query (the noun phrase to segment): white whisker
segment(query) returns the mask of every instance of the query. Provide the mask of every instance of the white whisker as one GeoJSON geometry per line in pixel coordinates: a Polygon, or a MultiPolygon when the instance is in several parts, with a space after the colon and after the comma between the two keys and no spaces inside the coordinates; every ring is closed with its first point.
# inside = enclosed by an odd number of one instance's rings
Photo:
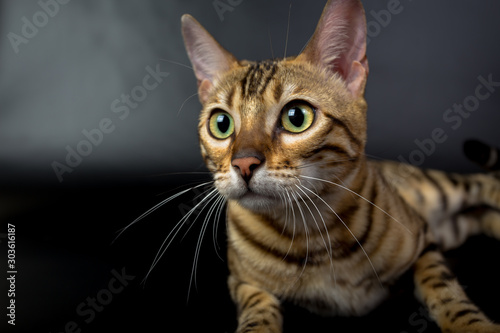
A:
{"type": "Polygon", "coordinates": [[[293,204],[292,200],[288,191],[289,190],[285,188],[286,193],[288,197],[289,206],[291,210],[293,219],[293,227],[292,238],[290,242],[290,245],[285,255],[282,260],[283,262],[290,252],[292,248],[295,236],[296,228],[296,218],[295,213],[293,208],[293,204]]]}
{"type": "Polygon", "coordinates": [[[304,264],[301,272],[297,278],[294,284],[299,280],[305,270],[309,257],[309,233],[306,221],[305,216],[299,202],[298,203],[297,196],[301,197],[300,196],[298,192],[294,191],[293,190],[292,195],[301,215],[304,228],[304,230],[306,238],[306,256],[304,260],[304,264]]]}
{"type": "Polygon", "coordinates": [[[289,35],[290,21],[291,12],[291,8],[292,4],[290,3],[288,15],[288,20],[286,34],[285,46],[284,53],[284,59],[286,58],[289,35]]]}
{"type": "Polygon", "coordinates": [[[167,62],[184,67],[190,69],[194,71],[193,67],[190,66],[182,63],[166,59],[160,59],[158,60],[167,62]]]}
{"type": "Polygon", "coordinates": [[[207,205],[214,198],[216,199],[208,211],[204,219],[197,242],[195,253],[191,274],[187,298],[189,299],[192,284],[194,283],[195,288],[197,288],[197,281],[196,274],[198,261],[201,249],[202,242],[207,228],[210,221],[212,215],[218,206],[219,202],[225,199],[219,194],[217,192],[213,197],[213,198],[207,201],[207,205]]]}
{"type": "Polygon", "coordinates": [[[315,193],[309,189],[305,187],[303,188],[305,189],[311,193],[324,203],[334,214],[340,221],[353,238],[363,252],[367,259],[375,275],[381,286],[383,286],[383,285],[375,268],[369,256],[364,248],[357,238],[347,225],[337,213],[325,200],[315,193]]]}
{"type": "MultiPolygon", "coordinates": [[[[309,206],[302,197],[301,195],[300,198],[308,210],[321,237],[326,250],[330,257],[331,257],[331,253],[327,244],[327,242],[324,237],[321,229],[312,211],[309,206]]],[[[303,185],[296,185],[297,188],[312,202],[310,198],[307,195],[307,194],[299,187],[303,185]]],[[[328,230],[326,229],[326,225],[324,220],[323,219],[323,223],[327,232],[328,238],[328,242],[331,248],[331,242],[329,236],[328,230]]],[[[316,205],[314,205],[316,208],[322,219],[321,212],[317,209],[316,205]]]]}
{"type": "Polygon", "coordinates": [[[119,233],[113,241],[112,244],[128,229],[132,226],[152,213],[167,203],[176,198],[190,191],[203,186],[213,183],[213,181],[209,181],[190,188],[182,191],[167,198],[162,201],[146,211],[146,212],[142,214],[134,220],[128,225],[120,230],[119,233]]]}
{"type": "Polygon", "coordinates": [[[300,165],[295,168],[298,169],[302,169],[309,168],[314,166],[318,166],[327,165],[333,163],[339,163],[351,161],[358,159],[356,158],[345,158],[347,159],[328,160],[324,161],[314,162],[309,163],[300,165]]]}
{"type": "MultiPolygon", "coordinates": [[[[332,242],[328,228],[321,212],[310,196],[305,192],[302,188],[309,190],[308,188],[302,185],[298,185],[300,186],[297,186],[301,191],[309,200],[312,203],[321,219],[326,233],[329,246],[326,245],[325,240],[322,236],[323,241],[325,246],[325,248],[329,256],[330,264],[334,278],[335,284],[336,282],[336,278],[334,270],[332,257],[333,255],[332,242]]],[[[314,220],[319,231],[321,235],[322,235],[322,233],[318,224],[317,224],[315,218],[314,220]]],[[[313,215],[311,211],[311,215],[313,215]]]]}
{"type": "Polygon", "coordinates": [[[220,250],[220,246],[217,239],[219,225],[222,212],[226,203],[227,199],[222,196],[221,196],[219,201],[217,210],[215,214],[215,217],[213,229],[213,238],[214,248],[216,253],[219,258],[223,261],[223,257],[219,254],[218,250],[220,250]]]}
{"type": "Polygon", "coordinates": [[[411,234],[413,234],[413,232],[407,227],[390,214],[380,207],[363,196],[359,194],[345,186],[341,185],[337,183],[322,179],[308,176],[301,175],[300,177],[319,181],[334,185],[343,189],[353,194],[367,202],[372,205],[386,215],[392,219],[404,228],[411,234]]]}
{"type": "Polygon", "coordinates": [[[275,59],[274,56],[274,52],[272,42],[271,33],[269,27],[268,28],[268,34],[270,45],[271,54],[271,58],[274,60],[275,59]]]}
{"type": "Polygon", "coordinates": [[[177,113],[177,116],[179,116],[182,109],[186,102],[195,96],[196,96],[200,93],[197,93],[193,94],[186,98],[179,109],[177,113]]]}
{"type": "MultiPolygon", "coordinates": [[[[205,196],[205,194],[211,191],[213,191],[213,187],[210,188],[206,190],[194,197],[192,201],[195,202],[199,198],[203,196],[205,196]]],[[[184,239],[187,235],[191,229],[194,225],[194,222],[197,220],[195,219],[192,224],[191,222],[188,228],[184,234],[181,239],[182,242],[184,239]]],[[[204,205],[198,214],[200,214],[203,209],[206,207],[204,205]]]]}
{"type": "MultiPolygon", "coordinates": [[[[278,192],[280,199],[283,204],[285,212],[285,217],[283,227],[280,235],[283,236],[284,232],[288,226],[287,220],[288,222],[288,202],[284,192],[282,195],[281,192],[278,192]]],[[[280,187],[283,193],[284,191],[285,193],[286,189],[287,188],[281,187],[280,187]]]]}
{"type": "Polygon", "coordinates": [[[143,280],[143,284],[145,282],[154,268],[171,244],[172,242],[180,231],[185,223],[193,213],[197,210],[200,205],[205,204],[200,212],[196,217],[192,224],[197,220],[201,212],[207,204],[207,200],[213,199],[216,195],[217,189],[213,189],[211,192],[196,205],[183,217],[178,221],[174,227],[167,236],[161,245],[158,251],[148,272],[143,280]]]}

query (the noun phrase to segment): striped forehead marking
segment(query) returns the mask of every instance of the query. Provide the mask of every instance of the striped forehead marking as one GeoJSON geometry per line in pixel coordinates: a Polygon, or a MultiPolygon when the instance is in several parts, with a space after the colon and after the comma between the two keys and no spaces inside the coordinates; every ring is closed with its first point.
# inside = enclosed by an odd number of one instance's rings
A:
{"type": "Polygon", "coordinates": [[[277,68],[277,62],[275,61],[266,60],[260,62],[254,63],[250,65],[244,77],[241,82],[241,90],[243,98],[249,98],[254,97],[263,93],[267,87],[269,83],[274,76],[276,72],[277,68]]]}

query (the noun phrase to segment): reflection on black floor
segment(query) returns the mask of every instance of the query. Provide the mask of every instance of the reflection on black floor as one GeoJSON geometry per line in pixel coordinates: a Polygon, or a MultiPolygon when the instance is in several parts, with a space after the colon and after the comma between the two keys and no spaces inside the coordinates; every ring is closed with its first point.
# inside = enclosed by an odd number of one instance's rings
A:
{"type": "MultiPolygon", "coordinates": [[[[225,228],[222,220],[215,236],[210,226],[203,240],[195,278],[191,280],[192,267],[202,219],[197,220],[190,230],[190,223],[180,232],[145,282],[144,279],[164,239],[186,210],[193,206],[192,195],[186,195],[170,202],[127,230],[114,242],[117,232],[160,201],[185,188],[180,185],[191,182],[181,178],[173,182],[137,182],[129,184],[95,183],[57,188],[26,188],[5,190],[0,196],[5,205],[1,212],[3,225],[10,223],[16,225],[16,238],[18,273],[16,287],[16,331],[77,332],[125,331],[171,331],[182,326],[184,332],[207,330],[214,332],[233,332],[236,326],[236,313],[226,287],[227,270],[225,261],[225,228]]],[[[425,309],[413,297],[411,277],[409,273],[394,289],[393,296],[372,314],[361,318],[324,318],[313,315],[290,304],[285,305],[285,332],[322,332],[343,331],[360,332],[375,328],[384,328],[384,332],[438,332],[437,328],[427,316],[425,309]]],[[[500,253],[500,242],[480,236],[470,240],[464,247],[447,254],[454,271],[470,296],[493,320],[500,321],[496,299],[500,299],[498,262],[496,254],[500,253]]],[[[7,308],[6,298],[0,296],[0,308],[7,308]]],[[[0,329],[13,329],[2,319],[0,329]]],[[[2,252],[6,254],[5,239],[0,238],[2,252]]],[[[7,231],[0,229],[0,237],[7,231]]]]}

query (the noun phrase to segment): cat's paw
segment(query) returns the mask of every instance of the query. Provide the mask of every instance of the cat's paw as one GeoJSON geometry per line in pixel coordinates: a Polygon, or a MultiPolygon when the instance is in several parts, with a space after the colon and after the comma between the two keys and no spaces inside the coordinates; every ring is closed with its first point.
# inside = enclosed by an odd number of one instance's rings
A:
{"type": "Polygon", "coordinates": [[[280,333],[282,332],[281,328],[277,327],[267,326],[251,326],[243,329],[242,328],[238,328],[235,333],[280,333]]]}
{"type": "Polygon", "coordinates": [[[242,331],[238,330],[234,333],[277,333],[277,332],[281,333],[281,331],[272,330],[266,327],[267,328],[257,328],[254,330],[247,330],[249,329],[242,331]]]}

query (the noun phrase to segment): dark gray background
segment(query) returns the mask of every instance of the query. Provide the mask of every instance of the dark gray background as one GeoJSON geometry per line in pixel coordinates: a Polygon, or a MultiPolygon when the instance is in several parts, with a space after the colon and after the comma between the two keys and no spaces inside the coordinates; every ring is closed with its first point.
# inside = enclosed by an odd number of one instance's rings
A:
{"type": "MultiPolygon", "coordinates": [[[[188,99],[197,90],[192,70],[171,62],[189,65],[180,34],[180,15],[190,12],[229,50],[239,58],[263,59],[272,57],[271,45],[275,57],[284,54],[289,8],[291,4],[288,55],[297,54],[312,34],[325,1],[242,1],[220,17],[211,1],[129,1],[73,0],[59,9],[27,44],[21,44],[16,55],[7,37],[9,31],[21,35],[23,15],[30,19],[42,7],[35,1],[1,1],[0,88],[0,176],[4,181],[32,180],[57,185],[58,180],[50,164],[55,161],[64,162],[67,144],[73,148],[84,138],[81,131],[96,128],[102,118],[110,118],[116,127],[72,172],[63,176],[64,182],[76,182],[89,176],[141,177],[163,172],[199,170],[201,163],[197,144],[196,123],[200,106],[196,96],[188,99]],[[110,104],[123,93],[129,93],[133,87],[142,83],[146,66],[157,66],[170,74],[124,121],[111,111],[110,104]]],[[[462,0],[446,1],[400,0],[401,12],[378,31],[373,28],[368,50],[370,73],[366,95],[369,105],[369,135],[368,154],[395,160],[401,155],[407,158],[416,147],[414,140],[429,138],[434,128],[444,128],[449,140],[437,146],[435,153],[425,159],[424,166],[463,171],[476,170],[464,158],[461,149],[463,140],[474,136],[493,144],[500,142],[497,126],[500,122],[500,90],[481,103],[479,109],[455,131],[441,119],[445,111],[474,93],[480,75],[500,82],[500,44],[498,40],[500,3],[494,0],[472,1],[462,0]]],[[[377,22],[372,13],[385,9],[391,1],[365,1],[368,22],[377,22]]]]}

